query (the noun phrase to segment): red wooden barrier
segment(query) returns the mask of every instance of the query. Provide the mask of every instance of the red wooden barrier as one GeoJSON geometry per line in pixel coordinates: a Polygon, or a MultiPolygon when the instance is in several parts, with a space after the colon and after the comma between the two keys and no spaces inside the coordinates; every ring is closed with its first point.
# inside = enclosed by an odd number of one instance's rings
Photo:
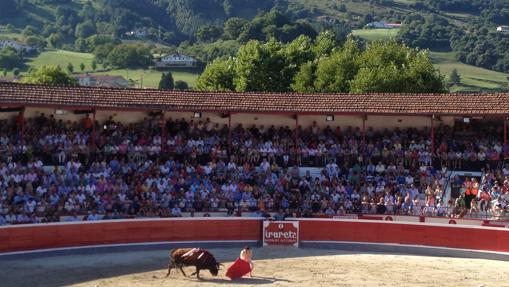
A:
{"type": "MultiPolygon", "coordinates": [[[[262,240],[262,222],[258,219],[212,219],[180,219],[105,221],[76,223],[48,224],[0,227],[0,252],[8,252],[51,248],[130,243],[177,241],[241,241],[262,240]]],[[[376,243],[387,243],[417,245],[505,252],[509,252],[509,229],[454,225],[435,225],[423,223],[398,223],[383,221],[376,222],[372,221],[300,220],[300,241],[342,241],[376,243]]]]}
{"type": "Polygon", "coordinates": [[[325,221],[303,220],[300,223],[300,241],[344,241],[378,243],[388,243],[429,246],[479,250],[490,251],[509,252],[509,230],[500,228],[487,228],[458,226],[454,225],[450,226],[445,225],[441,226],[422,224],[408,224],[376,222],[348,221],[325,221]]]}
{"type": "Polygon", "coordinates": [[[151,242],[174,241],[206,241],[261,240],[261,220],[213,220],[193,220],[133,220],[101,222],[91,222],[71,224],[45,224],[24,226],[0,227],[0,252],[6,252],[64,247],[111,244],[151,242]]]}

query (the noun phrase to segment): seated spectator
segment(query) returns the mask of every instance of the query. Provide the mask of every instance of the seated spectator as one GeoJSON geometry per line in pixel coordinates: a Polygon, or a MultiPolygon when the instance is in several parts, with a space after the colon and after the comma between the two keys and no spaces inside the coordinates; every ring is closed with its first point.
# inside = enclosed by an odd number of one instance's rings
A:
{"type": "Polygon", "coordinates": [[[181,217],[182,215],[180,207],[179,208],[176,204],[171,210],[171,216],[174,217],[181,217]]]}
{"type": "Polygon", "coordinates": [[[87,217],[87,221],[94,221],[101,220],[102,218],[102,216],[98,214],[96,210],[95,209],[90,212],[90,213],[87,217]]]}

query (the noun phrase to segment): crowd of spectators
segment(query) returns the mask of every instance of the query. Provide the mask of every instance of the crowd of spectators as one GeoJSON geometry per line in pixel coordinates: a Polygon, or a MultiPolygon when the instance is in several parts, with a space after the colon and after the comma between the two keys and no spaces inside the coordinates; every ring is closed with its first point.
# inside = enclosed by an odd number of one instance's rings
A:
{"type": "Polygon", "coordinates": [[[436,128],[436,149],[433,153],[428,129],[408,129],[376,130],[368,128],[364,135],[359,128],[319,127],[316,123],[294,130],[288,127],[236,126],[231,128],[206,120],[162,119],[160,115],[153,115],[133,124],[124,124],[113,119],[94,123],[88,115],[80,122],[63,121],[44,115],[26,119],[21,114],[15,118],[0,122],[0,225],[59,221],[92,220],[143,217],[178,217],[186,213],[204,212],[208,214],[221,211],[233,216],[248,213],[257,216],[273,216],[278,219],[293,216],[331,216],[351,213],[462,216],[469,212],[490,211],[501,217],[507,209],[509,167],[498,168],[504,148],[496,130],[485,129],[472,140],[463,140],[465,129],[440,126],[436,128]],[[450,170],[480,165],[484,168],[483,178],[478,184],[475,196],[472,181],[458,178],[453,181],[463,188],[457,198],[443,203],[450,170]],[[318,167],[316,174],[301,167],[318,167]]]}

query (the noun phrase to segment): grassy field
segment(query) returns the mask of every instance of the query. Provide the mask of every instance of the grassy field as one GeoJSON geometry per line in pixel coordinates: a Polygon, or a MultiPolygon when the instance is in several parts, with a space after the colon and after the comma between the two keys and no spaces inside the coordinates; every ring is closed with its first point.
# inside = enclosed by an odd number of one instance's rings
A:
{"type": "MultiPolygon", "coordinates": [[[[150,70],[127,70],[124,69],[120,70],[114,70],[103,72],[98,72],[97,74],[117,75],[122,76],[127,79],[131,79],[136,82],[136,87],[154,88],[158,87],[159,82],[161,78],[162,71],[150,70]]],[[[199,75],[195,73],[176,71],[172,71],[172,74],[175,81],[180,80],[187,82],[190,87],[196,87],[196,81],[199,75]]]]}
{"type": "Polygon", "coordinates": [[[442,74],[448,77],[453,69],[457,69],[461,77],[461,84],[458,86],[452,86],[451,91],[463,92],[484,90],[499,89],[504,87],[508,82],[509,74],[494,71],[473,66],[462,63],[456,60],[453,52],[431,52],[431,58],[436,67],[440,70],[442,74]]]}
{"type": "MultiPolygon", "coordinates": [[[[84,72],[100,74],[117,75],[122,76],[127,79],[131,79],[136,82],[136,87],[157,87],[160,80],[162,71],[150,70],[127,70],[123,69],[117,70],[102,70],[102,66],[99,64],[96,72],[92,71],[92,62],[94,58],[93,54],[75,52],[60,50],[54,50],[52,51],[46,51],[42,53],[37,57],[28,62],[28,67],[38,68],[44,66],[55,66],[60,65],[66,72],[67,70],[68,62],[73,64],[75,73],[81,73],[80,66],[81,62],[85,64],[84,72]]],[[[190,87],[194,87],[199,74],[195,72],[176,71],[172,71],[174,80],[182,80],[187,82],[190,87]]]]}
{"type": "Polygon", "coordinates": [[[358,29],[351,31],[354,35],[369,41],[379,40],[383,40],[393,38],[395,38],[399,30],[400,29],[358,29]]]}
{"type": "Polygon", "coordinates": [[[52,51],[46,51],[42,53],[37,57],[28,62],[28,65],[31,67],[38,68],[44,66],[56,66],[60,65],[63,69],[67,71],[67,66],[70,62],[74,67],[74,73],[80,71],[80,64],[83,63],[85,64],[85,68],[84,72],[88,72],[92,71],[92,62],[94,58],[93,54],[59,50],[54,50],[52,51]]]}

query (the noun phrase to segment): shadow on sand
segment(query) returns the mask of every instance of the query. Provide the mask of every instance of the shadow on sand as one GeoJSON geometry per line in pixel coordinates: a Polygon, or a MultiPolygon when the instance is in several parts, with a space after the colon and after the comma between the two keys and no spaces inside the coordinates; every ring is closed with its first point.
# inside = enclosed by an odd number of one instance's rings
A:
{"type": "Polygon", "coordinates": [[[249,285],[259,285],[272,284],[278,282],[285,282],[292,283],[293,281],[288,280],[284,279],[280,279],[273,277],[252,276],[254,277],[245,277],[233,280],[231,280],[224,278],[212,278],[200,279],[196,279],[197,282],[208,282],[218,284],[224,284],[249,285]]]}

